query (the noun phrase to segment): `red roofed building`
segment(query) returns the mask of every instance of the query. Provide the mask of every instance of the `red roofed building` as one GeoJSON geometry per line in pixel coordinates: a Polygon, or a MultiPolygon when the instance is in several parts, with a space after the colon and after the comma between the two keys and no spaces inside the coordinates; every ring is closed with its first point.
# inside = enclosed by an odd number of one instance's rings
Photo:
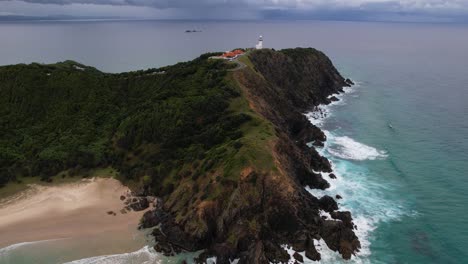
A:
{"type": "Polygon", "coordinates": [[[221,55],[221,57],[231,59],[229,58],[234,58],[240,55],[244,54],[244,51],[243,51],[239,49],[236,50],[227,52],[225,52],[225,53],[221,55]]]}

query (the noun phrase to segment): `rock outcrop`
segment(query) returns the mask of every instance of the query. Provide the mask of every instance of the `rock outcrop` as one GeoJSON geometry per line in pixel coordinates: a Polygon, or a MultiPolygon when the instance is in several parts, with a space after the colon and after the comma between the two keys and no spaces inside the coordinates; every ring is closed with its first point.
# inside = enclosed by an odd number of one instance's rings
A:
{"type": "MultiPolygon", "coordinates": [[[[332,172],[331,163],[306,143],[315,142],[320,147],[326,139],[325,134],[307,120],[303,113],[320,104],[330,103],[329,95],[341,92],[343,87],[353,84],[350,80],[345,80],[337,71],[327,56],[315,49],[298,49],[282,50],[284,51],[260,50],[249,53],[249,58],[253,66],[232,72],[232,77],[240,88],[240,92],[248,102],[250,109],[272,124],[275,131],[274,140],[267,143],[274,161],[274,169],[262,170],[246,165],[236,182],[225,182],[222,195],[212,199],[206,199],[193,203],[196,193],[181,185],[164,201],[159,202],[161,206],[145,213],[140,226],[146,228],[158,226],[153,232],[157,242],[155,249],[165,254],[170,255],[184,250],[191,251],[206,249],[197,260],[202,263],[207,257],[217,256],[217,263],[227,263],[234,259],[240,259],[239,263],[267,263],[287,262],[290,256],[281,245],[290,245],[297,252],[305,251],[305,257],[314,260],[319,260],[321,256],[314,246],[314,240],[323,239],[329,248],[338,252],[347,260],[360,249],[360,243],[353,231],[352,219],[349,212],[338,212],[338,205],[332,197],[326,196],[319,199],[306,191],[304,187],[324,189],[329,187],[329,183],[321,177],[321,172],[332,172]],[[320,210],[328,212],[333,219],[324,220],[320,216],[320,210]],[[197,206],[187,208],[192,203],[197,206]]],[[[302,261],[302,256],[295,254],[296,261],[302,261]]]]}

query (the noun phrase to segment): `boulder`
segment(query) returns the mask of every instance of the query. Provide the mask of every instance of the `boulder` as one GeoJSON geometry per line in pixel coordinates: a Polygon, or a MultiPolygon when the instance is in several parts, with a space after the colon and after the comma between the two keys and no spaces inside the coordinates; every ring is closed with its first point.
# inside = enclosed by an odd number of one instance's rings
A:
{"type": "Polygon", "coordinates": [[[130,207],[132,210],[137,211],[141,211],[146,209],[149,207],[149,203],[146,197],[140,197],[136,198],[133,198],[131,203],[127,206],[130,207]]]}
{"type": "Polygon", "coordinates": [[[351,80],[347,78],[345,81],[345,83],[349,86],[355,85],[355,83],[351,80]]]}
{"type": "Polygon", "coordinates": [[[312,145],[318,147],[324,147],[324,142],[317,140],[315,141],[314,141],[312,145]]]}
{"type": "Polygon", "coordinates": [[[303,263],[303,256],[296,252],[293,254],[293,256],[298,262],[303,263]]]}
{"type": "Polygon", "coordinates": [[[353,229],[354,225],[353,226],[351,214],[349,211],[340,212],[342,211],[338,211],[336,212],[331,212],[330,215],[333,219],[341,220],[345,225],[347,227],[351,229],[353,229]]]}
{"type": "Polygon", "coordinates": [[[320,254],[316,249],[312,238],[309,238],[307,243],[307,247],[305,252],[305,256],[309,259],[313,260],[314,261],[318,261],[321,259],[321,255],[320,254]]]}
{"type": "Polygon", "coordinates": [[[327,195],[326,195],[319,199],[319,204],[321,209],[325,211],[330,213],[338,209],[338,206],[335,200],[331,197],[327,195]]]}
{"type": "Polygon", "coordinates": [[[353,254],[358,251],[361,246],[359,241],[357,237],[352,230],[343,221],[325,220],[320,228],[320,235],[325,241],[328,247],[332,250],[337,251],[341,254],[344,259],[350,259],[353,254]]]}

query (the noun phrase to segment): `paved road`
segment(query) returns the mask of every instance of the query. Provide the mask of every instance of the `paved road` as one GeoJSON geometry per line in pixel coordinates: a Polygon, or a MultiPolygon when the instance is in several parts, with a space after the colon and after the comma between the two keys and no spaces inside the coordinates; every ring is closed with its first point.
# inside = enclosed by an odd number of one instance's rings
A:
{"type": "Polygon", "coordinates": [[[242,62],[237,59],[236,59],[232,60],[232,61],[237,63],[237,67],[233,69],[229,69],[228,71],[237,71],[247,67],[247,65],[246,64],[242,62]]]}

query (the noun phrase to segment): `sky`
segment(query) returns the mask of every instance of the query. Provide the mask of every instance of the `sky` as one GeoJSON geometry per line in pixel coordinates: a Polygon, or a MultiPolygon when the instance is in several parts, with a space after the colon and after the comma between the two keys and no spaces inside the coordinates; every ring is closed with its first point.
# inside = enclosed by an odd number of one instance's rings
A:
{"type": "Polygon", "coordinates": [[[468,0],[0,0],[0,17],[47,17],[100,18],[151,19],[223,19],[244,20],[267,19],[289,19],[340,20],[375,21],[437,22],[468,22],[468,0]]]}

